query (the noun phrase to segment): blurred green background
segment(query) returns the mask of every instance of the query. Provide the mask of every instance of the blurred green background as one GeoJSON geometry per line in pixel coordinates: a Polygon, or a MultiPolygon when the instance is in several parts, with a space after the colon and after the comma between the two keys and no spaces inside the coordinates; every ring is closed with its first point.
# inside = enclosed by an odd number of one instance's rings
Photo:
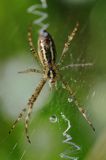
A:
{"type": "MultiPolygon", "coordinates": [[[[68,35],[73,29],[77,21],[79,21],[80,26],[77,34],[71,45],[70,49],[65,59],[64,64],[93,62],[94,64],[93,68],[88,68],[62,71],[64,77],[69,83],[76,93],[76,95],[80,103],[85,106],[88,114],[96,129],[95,135],[75,106],[74,102],[69,103],[68,101],[69,95],[62,87],[60,82],[58,82],[58,89],[51,92],[47,84],[42,91],[41,95],[39,97],[37,102],[34,106],[34,110],[32,114],[29,132],[32,143],[29,145],[25,137],[23,120],[19,123],[11,135],[7,134],[13,122],[21,110],[26,104],[28,99],[39,82],[42,76],[33,74],[21,75],[17,74],[18,71],[28,68],[34,67],[39,68],[36,61],[30,53],[27,38],[28,25],[40,17],[38,16],[27,12],[28,8],[34,5],[40,4],[45,1],[35,0],[11,0],[9,1],[0,1],[0,159],[5,160],[57,160],[66,159],[94,160],[92,159],[101,160],[106,160],[106,103],[106,0],[59,0],[47,1],[48,7],[36,9],[39,11],[48,14],[48,18],[43,22],[44,24],[49,23],[48,31],[52,34],[57,48],[57,61],[61,54],[63,47],[68,35]]],[[[39,26],[34,24],[33,27],[33,36],[35,45],[37,48],[37,41],[39,26]]]]}

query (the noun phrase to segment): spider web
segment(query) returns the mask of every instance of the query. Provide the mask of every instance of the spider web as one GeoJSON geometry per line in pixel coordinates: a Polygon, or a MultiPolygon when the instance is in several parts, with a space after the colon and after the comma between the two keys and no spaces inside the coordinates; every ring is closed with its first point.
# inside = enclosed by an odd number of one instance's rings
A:
{"type": "MultiPolygon", "coordinates": [[[[8,155],[6,159],[6,160],[13,159],[13,158],[16,154],[20,155],[18,157],[19,160],[23,160],[27,158],[29,153],[34,152],[33,150],[38,148],[40,151],[39,150],[39,155],[42,154],[42,147],[44,150],[43,154],[47,154],[50,150],[49,151],[50,145],[51,145],[53,141],[51,139],[56,136],[52,133],[54,131],[52,130],[47,131],[49,127],[47,125],[51,126],[54,123],[60,124],[59,123],[62,119],[63,121],[66,125],[66,128],[62,129],[64,130],[63,132],[59,132],[60,136],[59,134],[60,138],[62,135],[62,139],[59,139],[61,143],[59,144],[63,146],[66,145],[66,147],[64,150],[62,149],[58,151],[57,156],[58,157],[61,159],[66,159],[75,160],[79,159],[78,154],[80,150],[80,146],[73,142],[73,139],[71,135],[70,134],[71,124],[70,120],[66,117],[66,115],[61,112],[59,117],[57,116],[53,118],[52,116],[48,117],[51,119],[48,119],[47,124],[46,123],[42,124],[44,125],[42,128],[41,122],[38,121],[39,124],[36,125],[39,125],[35,128],[41,128],[39,129],[35,129],[31,132],[32,142],[34,142],[30,145],[26,142],[25,141],[25,136],[24,132],[22,135],[16,136],[20,141],[18,141],[15,139],[13,143],[12,141],[12,145],[9,141],[10,136],[4,136],[6,137],[2,140],[0,140],[0,145],[6,145],[7,141],[9,143],[8,146],[9,150],[8,151],[8,155]],[[48,124],[50,123],[48,122],[52,122],[53,123],[48,124]],[[48,145],[49,147],[44,147],[48,145]],[[50,139],[50,143],[49,145],[49,141],[50,139]],[[43,139],[40,138],[43,137],[43,139]]],[[[24,106],[25,103],[26,105],[26,97],[30,97],[28,96],[30,95],[34,86],[33,85],[31,89],[29,89],[27,85],[23,88],[25,89],[25,92],[23,92],[23,98],[21,98],[22,94],[19,97],[17,95],[13,97],[9,96],[11,97],[10,100],[8,100],[4,91],[4,98],[3,103],[6,102],[5,107],[6,105],[10,106],[8,111],[7,112],[7,107],[5,113],[8,112],[12,116],[15,118],[16,118],[17,113],[19,113],[21,108],[18,107],[20,106],[24,106]],[[29,91],[29,95],[26,95],[28,92],[25,88],[27,88],[31,91],[29,91]],[[16,96],[18,98],[17,101],[14,100],[16,96]],[[16,104],[18,106],[15,108],[16,104]],[[20,100],[23,99],[23,101],[20,100]],[[10,109],[11,107],[12,109],[12,110],[10,109]]],[[[41,16],[39,19],[34,21],[33,23],[39,25],[41,28],[46,29],[48,28],[49,24],[45,24],[43,20],[47,19],[48,15],[45,11],[38,11],[41,9],[46,9],[47,7],[47,5],[46,0],[41,0],[41,4],[34,5],[28,8],[28,12],[33,14],[41,16]]],[[[37,104],[36,102],[36,106],[40,106],[40,105],[45,103],[44,99],[47,99],[48,96],[50,92],[49,92],[47,86],[45,91],[42,92],[47,93],[46,96],[44,93],[41,97],[40,95],[40,100],[37,104]],[[44,100],[39,104],[41,100],[42,99],[44,100]]],[[[10,74],[12,76],[19,68],[17,67],[18,69],[14,70],[13,73],[9,73],[9,69],[8,68],[8,73],[7,77],[9,77],[9,74],[10,74]]],[[[24,87],[23,86],[19,87],[17,85],[15,91],[20,93],[19,89],[24,87]]],[[[4,78],[2,83],[7,83],[6,78],[9,82],[9,79],[5,77],[5,81],[4,78]]],[[[17,65],[16,61],[14,61],[14,63],[11,68],[17,65]]],[[[20,64],[20,69],[21,69],[26,66],[24,65],[24,63],[22,67],[20,64]]],[[[14,90],[15,84],[10,87],[14,86],[12,89],[11,87],[11,91],[14,90]]],[[[36,81],[36,83],[38,83],[40,78],[39,77],[36,81]]],[[[12,135],[15,134],[18,129],[12,133],[12,135]]],[[[35,82],[35,77],[33,77],[33,82],[35,82]]],[[[18,82],[16,83],[16,78],[14,82],[18,85],[18,82]]],[[[69,102],[72,102],[70,101],[72,100],[68,99],[69,102]]],[[[72,53],[71,55],[70,54],[72,60],[72,53]]],[[[26,60],[24,58],[23,62],[26,60]]],[[[21,78],[21,82],[22,84],[22,80],[21,78]]],[[[9,94],[8,92],[7,97],[9,94]]],[[[19,60],[18,63],[19,65],[19,60]]],[[[7,68],[9,67],[8,65],[7,68]]],[[[32,75],[31,78],[32,80],[32,75]]],[[[30,84],[30,79],[29,82],[30,84]]],[[[35,112],[34,115],[35,117],[35,112]]],[[[57,126],[56,129],[57,131],[57,126]]]]}

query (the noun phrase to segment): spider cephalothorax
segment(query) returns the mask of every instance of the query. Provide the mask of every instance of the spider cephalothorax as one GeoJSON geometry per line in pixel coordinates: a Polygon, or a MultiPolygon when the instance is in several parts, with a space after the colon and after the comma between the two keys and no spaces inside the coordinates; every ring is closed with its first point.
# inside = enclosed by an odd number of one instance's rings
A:
{"type": "Polygon", "coordinates": [[[28,69],[24,71],[19,72],[21,73],[25,73],[32,72],[40,73],[42,74],[42,78],[31,97],[29,99],[27,103],[27,107],[23,109],[14,123],[9,133],[15,128],[17,122],[22,118],[24,113],[26,113],[25,122],[25,126],[26,136],[29,143],[30,143],[30,141],[28,133],[28,126],[30,117],[33,107],[34,102],[35,102],[39,95],[43,87],[48,80],[49,80],[50,85],[53,86],[56,82],[57,80],[61,81],[65,88],[68,92],[71,97],[72,98],[73,98],[75,105],[82,114],[83,116],[94,131],[95,131],[95,129],[92,124],[90,120],[88,118],[85,111],[81,106],[77,100],[73,91],[66,81],[65,82],[62,76],[59,71],[63,69],[66,69],[79,67],[83,68],[87,66],[92,66],[92,63],[78,64],[72,64],[62,67],[64,57],[65,57],[70,45],[73,38],[74,37],[79,25],[78,23],[77,23],[73,31],[68,37],[68,39],[64,46],[64,48],[59,61],[60,62],[56,63],[56,50],[54,42],[50,34],[45,30],[41,30],[39,35],[38,44],[38,53],[35,49],[32,39],[32,31],[30,26],[28,34],[28,39],[30,47],[32,53],[39,63],[41,67],[41,70],[35,69],[28,69]]]}

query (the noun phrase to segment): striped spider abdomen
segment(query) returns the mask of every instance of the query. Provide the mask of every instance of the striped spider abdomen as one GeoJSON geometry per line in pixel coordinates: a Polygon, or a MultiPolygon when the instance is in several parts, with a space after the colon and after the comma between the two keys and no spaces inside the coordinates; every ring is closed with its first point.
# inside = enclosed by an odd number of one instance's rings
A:
{"type": "Polygon", "coordinates": [[[38,55],[42,65],[43,65],[45,72],[45,74],[49,80],[50,84],[54,84],[56,80],[56,69],[55,65],[56,55],[56,48],[53,40],[50,34],[45,30],[41,30],[39,35],[38,44],[38,55]]]}
{"type": "Polygon", "coordinates": [[[55,64],[56,54],[56,48],[53,40],[50,34],[45,30],[41,30],[39,35],[38,44],[38,52],[39,58],[41,62],[44,67],[47,66],[45,67],[50,67],[55,64]]]}

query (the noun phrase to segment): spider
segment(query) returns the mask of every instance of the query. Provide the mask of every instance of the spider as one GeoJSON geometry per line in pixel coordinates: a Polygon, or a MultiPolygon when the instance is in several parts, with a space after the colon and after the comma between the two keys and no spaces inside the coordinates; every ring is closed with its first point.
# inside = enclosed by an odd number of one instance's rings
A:
{"type": "Polygon", "coordinates": [[[64,46],[61,56],[58,63],[56,63],[56,50],[54,42],[50,34],[45,30],[41,30],[39,34],[38,43],[38,53],[36,50],[33,43],[32,38],[32,28],[30,25],[28,32],[28,40],[30,48],[32,55],[36,58],[39,63],[41,67],[41,70],[35,69],[36,68],[30,69],[29,69],[19,72],[20,73],[28,73],[33,72],[42,74],[42,78],[31,97],[29,99],[27,105],[27,107],[23,109],[16,120],[13,124],[9,132],[9,135],[15,127],[17,123],[21,120],[24,114],[26,113],[25,120],[25,129],[26,137],[29,143],[31,143],[28,132],[28,129],[29,121],[33,107],[34,104],[43,88],[46,82],[48,81],[51,88],[55,86],[57,81],[58,80],[62,82],[69,94],[74,100],[75,105],[81,113],[85,119],[94,131],[95,131],[95,129],[92,123],[88,118],[86,114],[86,112],[79,103],[73,91],[67,82],[65,81],[60,73],[61,70],[64,69],[74,68],[79,67],[83,68],[86,66],[92,66],[92,63],[74,64],[72,64],[62,67],[63,61],[70,46],[71,42],[73,39],[78,29],[79,23],[77,22],[72,32],[68,37],[68,39],[64,46]]]}

